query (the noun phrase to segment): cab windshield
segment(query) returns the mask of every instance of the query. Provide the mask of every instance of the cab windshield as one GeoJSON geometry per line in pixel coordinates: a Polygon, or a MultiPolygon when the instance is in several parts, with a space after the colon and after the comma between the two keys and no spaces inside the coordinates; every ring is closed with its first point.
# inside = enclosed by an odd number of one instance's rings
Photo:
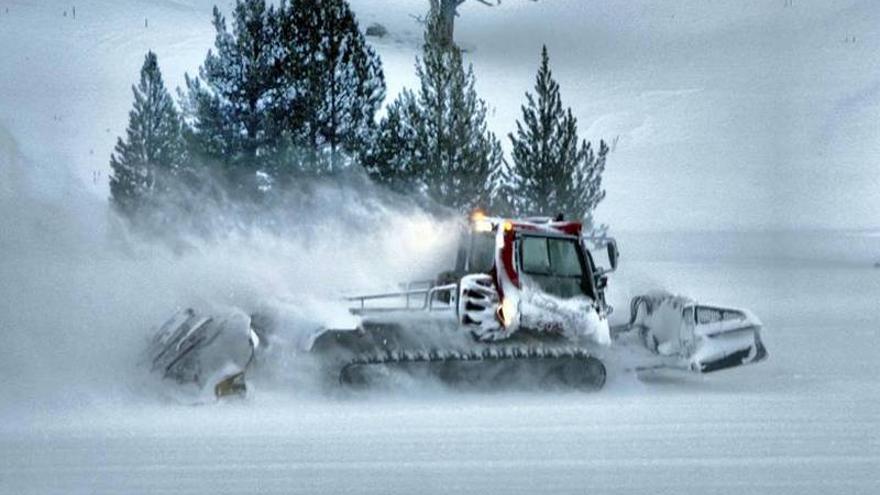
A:
{"type": "Polygon", "coordinates": [[[592,296],[588,280],[585,262],[578,243],[576,239],[530,236],[523,236],[520,241],[519,249],[521,270],[533,280],[547,293],[563,298],[569,298],[581,295],[592,296]]]}

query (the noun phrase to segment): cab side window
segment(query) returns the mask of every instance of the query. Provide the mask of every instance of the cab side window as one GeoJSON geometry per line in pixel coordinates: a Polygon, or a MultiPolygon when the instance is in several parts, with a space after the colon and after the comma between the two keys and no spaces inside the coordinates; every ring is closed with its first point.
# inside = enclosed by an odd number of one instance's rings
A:
{"type": "Polygon", "coordinates": [[[550,256],[547,247],[547,239],[538,237],[525,237],[522,241],[522,268],[526,273],[551,275],[551,269],[550,256]]]}
{"type": "Polygon", "coordinates": [[[568,298],[583,295],[594,297],[591,283],[587,275],[589,272],[581,253],[579,245],[575,240],[548,237],[532,236],[523,236],[519,244],[520,254],[520,268],[534,282],[549,294],[559,297],[568,298]]]}
{"type": "Polygon", "coordinates": [[[567,240],[549,239],[547,241],[550,257],[550,261],[553,271],[556,276],[567,277],[578,277],[582,276],[582,271],[581,262],[578,253],[576,243],[567,240]]]}

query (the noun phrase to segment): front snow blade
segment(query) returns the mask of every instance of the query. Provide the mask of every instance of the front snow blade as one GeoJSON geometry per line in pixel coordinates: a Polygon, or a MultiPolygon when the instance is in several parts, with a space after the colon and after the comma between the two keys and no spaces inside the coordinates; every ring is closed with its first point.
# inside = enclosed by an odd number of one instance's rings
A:
{"type": "Polygon", "coordinates": [[[635,297],[631,303],[632,319],[629,327],[638,329],[645,347],[660,358],[662,364],[649,365],[644,367],[669,367],[685,369],[700,373],[707,373],[762,361],[769,356],[761,338],[762,322],[747,310],[700,304],[684,297],[660,293],[635,297]]]}
{"type": "Polygon", "coordinates": [[[700,305],[685,310],[685,334],[693,324],[694,345],[690,358],[691,369],[705,373],[722,370],[742,365],[760,362],[769,356],[761,338],[761,322],[748,311],[700,305]]]}

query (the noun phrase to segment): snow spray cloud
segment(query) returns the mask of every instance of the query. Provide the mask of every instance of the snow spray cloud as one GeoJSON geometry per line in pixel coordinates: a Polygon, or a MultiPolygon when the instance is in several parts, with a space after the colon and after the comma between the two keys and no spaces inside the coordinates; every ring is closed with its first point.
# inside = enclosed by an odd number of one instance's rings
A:
{"type": "MultiPolygon", "coordinates": [[[[72,186],[48,197],[41,190],[41,179],[17,152],[13,140],[0,133],[0,251],[0,326],[5,340],[0,352],[0,411],[27,410],[141,400],[144,370],[138,363],[147,338],[175,309],[192,305],[199,307],[232,306],[251,312],[268,308],[282,314],[290,332],[310,331],[322,325],[334,325],[348,316],[339,296],[363,290],[382,290],[408,279],[435,275],[439,267],[447,262],[442,255],[451,245],[454,219],[445,224],[411,205],[385,201],[378,195],[327,184],[314,184],[298,211],[280,212],[273,229],[243,225],[221,236],[188,239],[186,250],[175,250],[125,234],[123,223],[110,212],[107,202],[72,186]]],[[[64,170],[52,170],[47,175],[64,174],[64,170]]]]}

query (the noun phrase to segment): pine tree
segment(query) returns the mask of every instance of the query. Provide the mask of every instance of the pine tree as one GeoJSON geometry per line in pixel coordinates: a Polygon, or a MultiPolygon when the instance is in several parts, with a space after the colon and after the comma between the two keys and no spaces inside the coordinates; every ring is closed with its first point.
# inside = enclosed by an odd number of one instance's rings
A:
{"type": "Polygon", "coordinates": [[[267,6],[265,0],[236,0],[231,32],[218,9],[214,9],[215,51],[209,52],[197,78],[187,78],[187,107],[193,130],[191,142],[206,158],[220,163],[231,183],[250,191],[259,188],[257,177],[267,177],[270,183],[284,183],[305,175],[321,175],[334,172],[359,159],[375,131],[375,115],[384,98],[385,86],[380,60],[368,45],[348,4],[343,0],[299,0],[289,3],[282,1],[276,6],[267,6]]]}
{"type": "Polygon", "coordinates": [[[146,54],[138,85],[132,87],[134,100],[125,139],[118,138],[110,163],[112,170],[110,181],[111,201],[118,211],[132,219],[160,206],[163,194],[167,193],[184,169],[186,162],[186,148],[182,135],[182,123],[173,101],[163,82],[156,55],[151,51],[146,54]]]}
{"type": "Polygon", "coordinates": [[[517,121],[517,133],[509,135],[512,145],[512,165],[508,179],[512,204],[519,215],[552,215],[563,213],[576,218],[587,218],[606,194],[601,187],[601,175],[604,170],[608,146],[601,140],[598,152],[594,152],[589,142],[579,141],[576,120],[570,108],[563,110],[558,83],[554,80],[549,65],[549,56],[545,45],[542,52],[542,62],[536,77],[535,94],[526,93],[527,104],[522,107],[522,121],[517,121]]]}
{"type": "Polygon", "coordinates": [[[420,192],[442,205],[463,210],[492,203],[496,179],[503,164],[503,157],[500,142],[486,129],[486,103],[476,95],[474,74],[471,66],[465,71],[460,48],[443,42],[442,27],[437,16],[433,15],[428,23],[422,57],[415,66],[421,83],[418,93],[403,92],[389,108],[389,114],[381,123],[377,149],[367,161],[370,174],[380,182],[409,181],[409,190],[420,192]]]}
{"type": "Polygon", "coordinates": [[[188,137],[197,153],[209,161],[220,164],[226,178],[241,192],[255,192],[259,174],[271,174],[278,166],[278,160],[284,144],[283,127],[275,123],[284,110],[277,95],[284,90],[279,85],[280,63],[275,8],[267,5],[264,0],[237,0],[233,12],[231,33],[227,27],[226,19],[216,6],[213,11],[213,23],[216,33],[214,50],[209,51],[197,78],[186,77],[187,92],[184,104],[192,131],[188,137]]]}
{"type": "Polygon", "coordinates": [[[413,192],[419,182],[419,171],[416,167],[417,141],[417,130],[415,126],[419,112],[417,99],[410,90],[404,89],[397,99],[386,107],[386,113],[379,125],[374,139],[363,159],[363,164],[369,176],[396,192],[404,194],[413,192]]]}
{"type": "Polygon", "coordinates": [[[297,121],[291,123],[291,127],[300,127],[300,143],[309,155],[307,165],[317,174],[333,173],[347,167],[352,162],[360,159],[376,128],[375,115],[384,100],[385,84],[380,59],[368,44],[346,0],[297,0],[284,11],[284,28],[290,33],[303,58],[294,68],[296,72],[287,71],[285,75],[290,84],[298,88],[301,101],[294,112],[297,121]]]}

